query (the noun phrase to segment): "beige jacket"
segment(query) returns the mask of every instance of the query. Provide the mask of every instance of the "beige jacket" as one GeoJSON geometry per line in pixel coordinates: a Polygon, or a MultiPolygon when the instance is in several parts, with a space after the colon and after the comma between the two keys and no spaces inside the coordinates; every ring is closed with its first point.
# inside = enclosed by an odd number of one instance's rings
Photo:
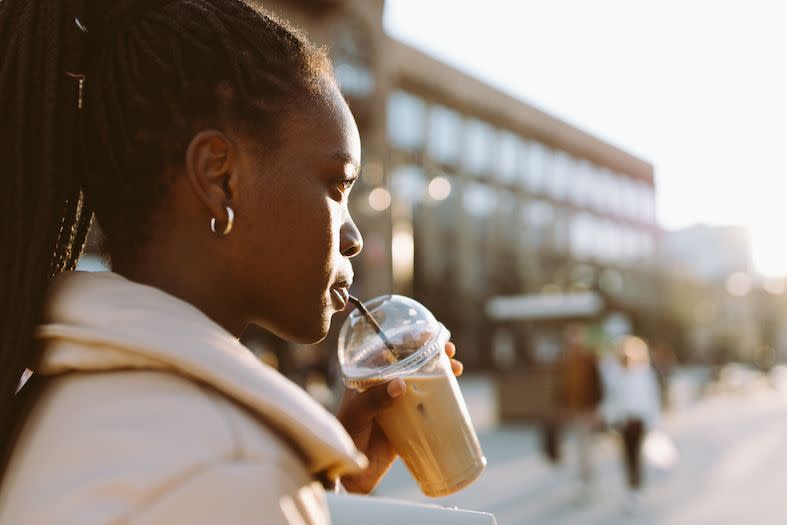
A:
{"type": "Polygon", "coordinates": [[[367,462],[336,419],[287,379],[259,362],[238,340],[193,306],[158,289],[132,282],[115,273],[67,272],[53,281],[45,318],[36,335],[44,343],[44,358],[37,372],[50,378],[20,437],[0,493],[0,525],[44,524],[48,525],[279,524],[322,524],[330,522],[322,486],[314,480],[320,477],[334,478],[364,468],[367,462]]]}

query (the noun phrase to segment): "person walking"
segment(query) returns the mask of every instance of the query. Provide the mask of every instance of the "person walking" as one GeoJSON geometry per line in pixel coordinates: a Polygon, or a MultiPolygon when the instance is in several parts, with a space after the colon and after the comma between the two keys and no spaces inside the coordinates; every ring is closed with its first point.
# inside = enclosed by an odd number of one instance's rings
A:
{"type": "Polygon", "coordinates": [[[639,505],[639,500],[643,482],[642,455],[642,445],[648,430],[655,427],[660,416],[660,399],[658,383],[651,364],[647,344],[640,338],[632,336],[624,336],[618,341],[616,349],[616,360],[609,362],[605,369],[605,398],[602,407],[602,412],[609,427],[616,429],[620,437],[622,460],[628,489],[623,508],[628,512],[634,512],[639,505]]]}
{"type": "Polygon", "coordinates": [[[580,479],[582,486],[580,497],[583,501],[589,499],[592,493],[593,471],[592,459],[594,444],[593,436],[598,420],[598,407],[603,395],[603,390],[597,358],[595,354],[586,344],[586,329],[580,324],[569,324],[565,330],[565,346],[557,362],[557,407],[559,418],[563,425],[571,429],[576,445],[580,479]]]}
{"type": "Polygon", "coordinates": [[[353,277],[351,261],[362,249],[362,237],[348,212],[348,196],[359,173],[361,147],[357,126],[339,90],[326,51],[311,44],[299,29],[242,0],[1,0],[0,9],[0,158],[2,162],[0,281],[0,525],[49,524],[328,524],[325,488],[342,484],[347,490],[368,494],[387,471],[396,455],[374,421],[375,414],[405,392],[401,378],[362,393],[346,392],[335,418],[279,373],[263,364],[238,340],[250,322],[292,342],[311,343],[325,338],[332,316],[346,306],[353,277]],[[75,272],[94,214],[106,238],[104,250],[113,271],[98,273],[75,272]],[[15,396],[24,369],[34,373],[15,396]]]}

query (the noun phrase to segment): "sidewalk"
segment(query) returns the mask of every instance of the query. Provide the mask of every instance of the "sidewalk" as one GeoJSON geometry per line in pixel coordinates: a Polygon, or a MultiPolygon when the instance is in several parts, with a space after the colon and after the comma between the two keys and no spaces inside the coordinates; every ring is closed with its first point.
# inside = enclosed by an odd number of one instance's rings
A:
{"type": "MultiPolygon", "coordinates": [[[[664,426],[676,442],[681,455],[681,462],[669,472],[648,469],[640,511],[634,516],[626,515],[621,507],[625,494],[624,479],[615,434],[600,434],[594,450],[595,489],[589,501],[582,500],[574,445],[569,435],[563,441],[563,461],[555,467],[545,461],[539,447],[539,435],[536,428],[527,426],[494,426],[490,420],[479,435],[489,466],[480,479],[468,488],[452,496],[431,500],[422,495],[402,464],[398,461],[376,491],[376,495],[440,504],[494,513],[499,524],[582,524],[655,523],[696,525],[750,522],[782,524],[783,506],[782,490],[787,484],[787,454],[783,454],[783,442],[787,442],[787,426],[782,423],[787,410],[787,397],[774,392],[762,391],[742,396],[726,395],[686,403],[665,418],[664,426]]],[[[485,397],[483,382],[472,379],[461,387],[477,411],[485,397]]]]}

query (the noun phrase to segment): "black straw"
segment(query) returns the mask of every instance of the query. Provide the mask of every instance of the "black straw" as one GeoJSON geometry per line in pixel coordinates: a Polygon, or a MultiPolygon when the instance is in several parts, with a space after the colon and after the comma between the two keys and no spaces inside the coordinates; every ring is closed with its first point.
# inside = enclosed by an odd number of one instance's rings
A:
{"type": "Polygon", "coordinates": [[[398,354],[394,346],[387,337],[382,329],[365,306],[361,300],[349,294],[349,300],[362,312],[365,317],[372,325],[384,343],[388,350],[392,352],[394,356],[398,359],[398,354]]]}

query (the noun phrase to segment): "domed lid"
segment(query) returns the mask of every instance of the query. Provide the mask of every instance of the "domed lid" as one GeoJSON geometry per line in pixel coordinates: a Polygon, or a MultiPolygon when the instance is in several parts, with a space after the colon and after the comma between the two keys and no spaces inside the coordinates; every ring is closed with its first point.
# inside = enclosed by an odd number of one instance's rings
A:
{"type": "Polygon", "coordinates": [[[353,310],[343,325],[339,336],[338,353],[344,384],[356,388],[365,388],[418,370],[434,355],[442,350],[449,337],[448,330],[438,322],[428,309],[413,299],[398,295],[384,295],[368,301],[365,305],[374,323],[359,309],[353,310]]]}

